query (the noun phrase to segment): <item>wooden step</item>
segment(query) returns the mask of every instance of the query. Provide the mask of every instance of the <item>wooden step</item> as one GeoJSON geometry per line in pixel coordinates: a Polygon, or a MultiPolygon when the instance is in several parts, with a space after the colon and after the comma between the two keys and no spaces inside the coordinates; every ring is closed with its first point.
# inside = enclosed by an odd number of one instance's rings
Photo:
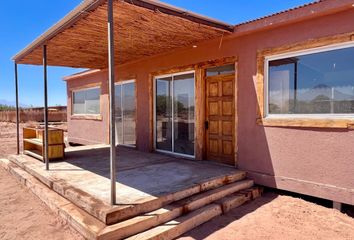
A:
{"type": "Polygon", "coordinates": [[[248,180],[244,180],[237,182],[228,184],[224,186],[194,195],[173,203],[162,208],[140,216],[109,226],[106,225],[57,193],[15,164],[5,159],[1,159],[0,164],[23,184],[25,185],[46,204],[70,224],[75,229],[87,239],[97,239],[101,240],[130,238],[142,240],[147,239],[173,239],[209,220],[245,203],[250,200],[260,196],[262,190],[256,187],[252,187],[254,181],[248,180]]]}
{"type": "Polygon", "coordinates": [[[212,219],[213,218],[222,214],[222,210],[220,204],[210,204],[206,206],[190,213],[160,226],[153,228],[149,230],[133,236],[126,239],[131,240],[162,240],[160,239],[169,240],[174,239],[186,232],[187,232],[200,225],[212,219]]]}
{"type": "Polygon", "coordinates": [[[250,188],[254,184],[252,180],[243,180],[238,182],[233,183],[192,196],[174,203],[152,212],[139,216],[130,219],[107,227],[99,235],[99,239],[103,240],[114,239],[122,239],[167,222],[180,216],[200,208],[220,199],[230,194],[250,188]]]}
{"type": "Polygon", "coordinates": [[[199,208],[224,197],[233,193],[252,187],[254,184],[253,180],[244,180],[233,183],[202,193],[191,197],[181,201],[181,203],[185,212],[189,212],[199,208]]]}
{"type": "Polygon", "coordinates": [[[227,196],[215,202],[191,212],[188,214],[146,231],[135,235],[126,239],[131,240],[162,240],[160,239],[168,240],[172,240],[202,224],[220,215],[229,211],[234,208],[238,207],[249,201],[260,197],[264,189],[260,187],[252,187],[227,196]]]}

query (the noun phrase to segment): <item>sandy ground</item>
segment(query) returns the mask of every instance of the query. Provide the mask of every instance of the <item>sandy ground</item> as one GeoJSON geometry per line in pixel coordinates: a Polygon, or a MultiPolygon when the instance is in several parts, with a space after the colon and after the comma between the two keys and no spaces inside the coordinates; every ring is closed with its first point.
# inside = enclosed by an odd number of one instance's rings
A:
{"type": "Polygon", "coordinates": [[[83,239],[80,235],[70,228],[61,218],[57,216],[33,194],[27,189],[20,184],[7,172],[1,168],[0,169],[0,239],[18,239],[57,240],[72,239],[78,240],[83,239]]]}
{"type": "Polygon", "coordinates": [[[296,198],[287,196],[279,196],[273,193],[266,193],[263,197],[233,210],[227,214],[214,219],[184,235],[180,240],[204,239],[213,240],[343,240],[354,240],[354,219],[337,211],[296,198]]]}
{"type": "MultiPolygon", "coordinates": [[[[83,239],[79,234],[72,229],[56,215],[32,193],[24,187],[13,177],[7,172],[0,167],[0,239],[3,240],[25,239],[48,240],[60,240],[69,239],[78,240],[83,239]]],[[[16,131],[15,124],[9,123],[0,123],[0,158],[7,154],[12,154],[16,153],[16,140],[15,136],[16,131]]]]}
{"type": "MultiPolygon", "coordinates": [[[[354,219],[340,212],[293,197],[279,195],[272,193],[266,193],[263,197],[234,210],[227,214],[216,218],[209,222],[198,227],[180,238],[180,240],[204,239],[213,240],[274,240],[296,240],[313,240],[322,239],[329,240],[354,239],[354,219]]],[[[44,204],[0,167],[0,239],[37,239],[49,240],[82,239],[79,235],[56,216],[44,204]]],[[[0,123],[0,157],[6,154],[16,153],[15,134],[15,125],[10,123],[0,123]]]]}

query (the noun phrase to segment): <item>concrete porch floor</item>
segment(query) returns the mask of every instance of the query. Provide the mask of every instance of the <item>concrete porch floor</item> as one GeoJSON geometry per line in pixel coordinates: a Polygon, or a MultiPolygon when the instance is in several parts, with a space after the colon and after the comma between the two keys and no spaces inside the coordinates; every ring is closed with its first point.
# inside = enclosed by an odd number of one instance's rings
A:
{"type": "Polygon", "coordinates": [[[237,170],[232,167],[206,161],[199,161],[187,160],[154,153],[145,153],[123,147],[117,147],[117,177],[116,181],[117,195],[117,206],[110,206],[110,182],[109,149],[105,146],[67,148],[65,160],[54,161],[50,162],[50,171],[45,171],[45,164],[31,157],[23,155],[10,157],[11,159],[55,191],[82,208],[106,224],[110,224],[141,213],[154,210],[172,202],[208,189],[208,184],[223,184],[235,178],[243,178],[245,173],[237,170]]]}

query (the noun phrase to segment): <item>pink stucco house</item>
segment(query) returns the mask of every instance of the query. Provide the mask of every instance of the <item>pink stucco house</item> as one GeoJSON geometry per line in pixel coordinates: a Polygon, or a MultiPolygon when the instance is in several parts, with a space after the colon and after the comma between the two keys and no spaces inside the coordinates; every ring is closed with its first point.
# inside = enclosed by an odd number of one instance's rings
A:
{"type": "MultiPolygon", "coordinates": [[[[183,20],[178,24],[172,21],[163,23],[156,30],[162,34],[148,35],[155,30],[149,25],[152,15],[139,18],[139,26],[118,25],[123,35],[122,46],[117,55],[115,86],[115,127],[117,143],[144,152],[158,152],[195,160],[208,160],[230,165],[245,171],[257,184],[314,196],[342,203],[354,204],[354,130],[354,15],[354,0],[323,0],[234,26],[189,13],[177,15],[183,20]],[[128,41],[130,35],[140,31],[141,35],[128,41]]],[[[108,53],[95,45],[99,39],[90,42],[82,40],[82,44],[74,47],[82,50],[82,54],[72,55],[65,38],[76,35],[94,20],[94,13],[62,33],[48,37],[48,60],[51,64],[93,69],[66,78],[68,106],[68,138],[70,142],[86,145],[95,144],[109,144],[109,97],[107,61],[102,57],[108,53]],[[96,57],[89,58],[91,53],[96,57]]],[[[35,47],[17,56],[18,63],[41,64],[40,52],[35,47]]]]}

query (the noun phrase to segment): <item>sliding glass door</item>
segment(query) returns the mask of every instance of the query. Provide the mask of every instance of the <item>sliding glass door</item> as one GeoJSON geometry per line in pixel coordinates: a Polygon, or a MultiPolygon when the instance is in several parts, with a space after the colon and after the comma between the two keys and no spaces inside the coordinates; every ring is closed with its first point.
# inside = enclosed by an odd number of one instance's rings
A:
{"type": "Polygon", "coordinates": [[[195,94],[194,83],[195,79],[194,72],[189,72],[187,73],[176,74],[156,78],[155,81],[155,130],[155,145],[157,150],[170,152],[190,156],[194,156],[195,117],[195,94]]]}
{"type": "Polygon", "coordinates": [[[116,118],[115,116],[116,122],[116,141],[118,145],[124,145],[135,146],[136,142],[136,102],[135,85],[135,81],[127,81],[125,82],[119,83],[115,85],[115,100],[116,118]]]}

